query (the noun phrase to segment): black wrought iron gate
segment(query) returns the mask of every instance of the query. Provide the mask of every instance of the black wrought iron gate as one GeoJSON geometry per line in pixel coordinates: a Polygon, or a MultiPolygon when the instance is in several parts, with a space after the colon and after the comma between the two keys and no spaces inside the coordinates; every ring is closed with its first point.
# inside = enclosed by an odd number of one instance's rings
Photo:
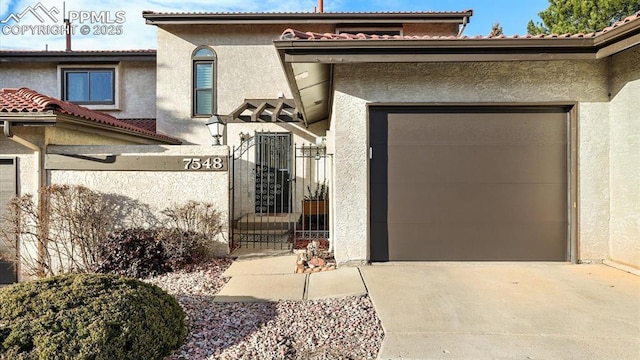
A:
{"type": "Polygon", "coordinates": [[[232,250],[239,247],[251,247],[289,249],[296,244],[297,240],[305,240],[300,245],[311,240],[329,239],[329,209],[330,165],[325,147],[310,145],[294,146],[290,133],[257,132],[254,136],[244,140],[240,146],[233,148],[231,163],[231,184],[230,188],[231,208],[230,225],[232,250]]]}
{"type": "Polygon", "coordinates": [[[292,145],[290,133],[257,132],[254,136],[246,140],[232,152],[231,217],[231,248],[244,247],[268,246],[285,249],[290,247],[290,238],[297,220],[292,210],[292,145]]]}

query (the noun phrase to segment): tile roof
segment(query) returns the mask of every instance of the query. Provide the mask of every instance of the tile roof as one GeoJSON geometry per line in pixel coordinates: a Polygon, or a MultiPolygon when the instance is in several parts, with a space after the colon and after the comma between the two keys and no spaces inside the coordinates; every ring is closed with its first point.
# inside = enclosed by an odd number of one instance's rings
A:
{"type": "Polygon", "coordinates": [[[120,55],[143,54],[156,54],[156,49],[143,49],[121,50],[74,50],[70,51],[60,50],[31,50],[17,49],[13,50],[7,49],[3,49],[5,50],[0,50],[0,54],[31,54],[54,55],[84,55],[89,54],[120,55]]]}
{"type": "Polygon", "coordinates": [[[31,113],[50,112],[54,114],[61,114],[68,115],[86,120],[87,122],[101,124],[117,129],[126,130],[146,137],[150,137],[170,143],[176,144],[180,143],[180,140],[139,127],[120,120],[108,114],[90,109],[68,102],[56,99],[39,93],[33,90],[24,87],[19,89],[7,89],[5,88],[0,90],[0,115],[3,113],[31,113]]]}
{"type": "Polygon", "coordinates": [[[156,132],[156,119],[150,119],[152,118],[144,119],[121,119],[123,118],[119,119],[119,120],[132,125],[149,131],[156,132]]]}
{"type": "Polygon", "coordinates": [[[480,35],[471,37],[467,36],[458,37],[453,35],[449,36],[432,36],[428,35],[418,36],[386,35],[353,34],[345,33],[338,34],[332,33],[324,33],[304,32],[293,29],[286,29],[281,36],[281,40],[453,40],[486,39],[522,39],[569,38],[573,39],[580,38],[594,38],[628,23],[636,21],[640,21],[640,11],[600,31],[591,33],[565,34],[518,35],[508,36],[503,35],[497,36],[484,36],[480,35]]]}

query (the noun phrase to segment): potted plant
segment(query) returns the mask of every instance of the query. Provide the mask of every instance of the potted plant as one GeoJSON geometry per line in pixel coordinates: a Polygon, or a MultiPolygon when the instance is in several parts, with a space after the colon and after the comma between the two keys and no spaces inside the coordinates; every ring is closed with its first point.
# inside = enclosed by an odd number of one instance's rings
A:
{"type": "Polygon", "coordinates": [[[318,215],[323,215],[328,214],[329,210],[328,190],[328,186],[324,180],[322,183],[316,183],[315,189],[312,190],[310,185],[307,186],[307,195],[304,196],[303,205],[303,216],[318,215]]]}

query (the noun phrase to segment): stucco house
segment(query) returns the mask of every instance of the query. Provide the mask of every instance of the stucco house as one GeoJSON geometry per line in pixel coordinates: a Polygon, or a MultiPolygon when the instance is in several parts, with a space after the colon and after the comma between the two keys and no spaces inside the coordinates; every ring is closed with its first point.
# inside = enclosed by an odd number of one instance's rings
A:
{"type": "Polygon", "coordinates": [[[637,98],[640,73],[640,13],[594,34],[498,37],[469,37],[459,36],[472,11],[446,13],[340,14],[245,14],[144,12],[143,17],[158,28],[158,129],[194,143],[207,143],[207,134],[199,130],[210,114],[222,114],[229,120],[224,143],[237,147],[246,132],[287,132],[304,139],[306,135],[321,137],[330,161],[330,237],[339,263],[398,260],[612,261],[640,267],[640,166],[638,108],[637,98]],[[247,110],[251,99],[269,99],[292,97],[300,121],[293,124],[262,120],[250,112],[239,128],[236,115],[247,110]],[[200,66],[209,67],[214,79],[201,93],[198,84],[200,66]],[[211,103],[201,117],[198,111],[201,94],[211,103]]]}
{"type": "MultiPolygon", "coordinates": [[[[223,235],[231,252],[237,246],[291,246],[291,239],[328,238],[339,265],[384,261],[531,261],[608,262],[640,268],[640,132],[638,95],[640,91],[640,13],[594,34],[497,37],[465,37],[462,32],[474,12],[467,10],[458,12],[381,13],[183,13],[142,12],[146,23],[157,28],[156,70],[144,79],[155,78],[153,94],[144,95],[137,107],[155,110],[157,136],[169,135],[172,140],[153,138],[123,143],[84,141],[50,144],[45,150],[52,155],[101,155],[165,157],[190,160],[180,172],[165,167],[145,172],[75,163],[71,165],[45,161],[46,181],[85,184],[106,191],[120,192],[158,207],[172,200],[195,199],[213,202],[229,219],[223,235]],[[205,125],[223,125],[218,146],[205,125]],[[323,198],[311,216],[305,198],[323,198]],[[220,168],[213,169],[211,159],[219,161],[220,168]],[[135,177],[141,186],[128,186],[135,177]]],[[[17,88],[29,82],[29,74],[22,81],[2,72],[17,88]]],[[[13,153],[5,151],[12,140],[0,138],[1,156],[13,153]]],[[[49,91],[61,88],[52,79],[49,91]]]]}

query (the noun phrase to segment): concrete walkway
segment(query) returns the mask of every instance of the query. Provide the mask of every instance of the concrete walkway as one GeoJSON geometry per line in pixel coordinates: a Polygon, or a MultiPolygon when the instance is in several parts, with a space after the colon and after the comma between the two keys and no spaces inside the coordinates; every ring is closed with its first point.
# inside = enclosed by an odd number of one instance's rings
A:
{"type": "Polygon", "coordinates": [[[228,282],[213,300],[217,302],[241,302],[319,299],[362,295],[367,293],[359,269],[354,267],[339,268],[335,270],[306,274],[294,274],[297,256],[281,251],[270,251],[252,252],[248,250],[246,254],[239,253],[239,257],[222,275],[230,278],[228,282]]]}
{"type": "Polygon", "coordinates": [[[640,359],[640,277],[603,265],[586,265],[527,263],[424,263],[412,265],[376,265],[359,268],[386,334],[378,358],[383,359],[627,359],[640,359]]]}

